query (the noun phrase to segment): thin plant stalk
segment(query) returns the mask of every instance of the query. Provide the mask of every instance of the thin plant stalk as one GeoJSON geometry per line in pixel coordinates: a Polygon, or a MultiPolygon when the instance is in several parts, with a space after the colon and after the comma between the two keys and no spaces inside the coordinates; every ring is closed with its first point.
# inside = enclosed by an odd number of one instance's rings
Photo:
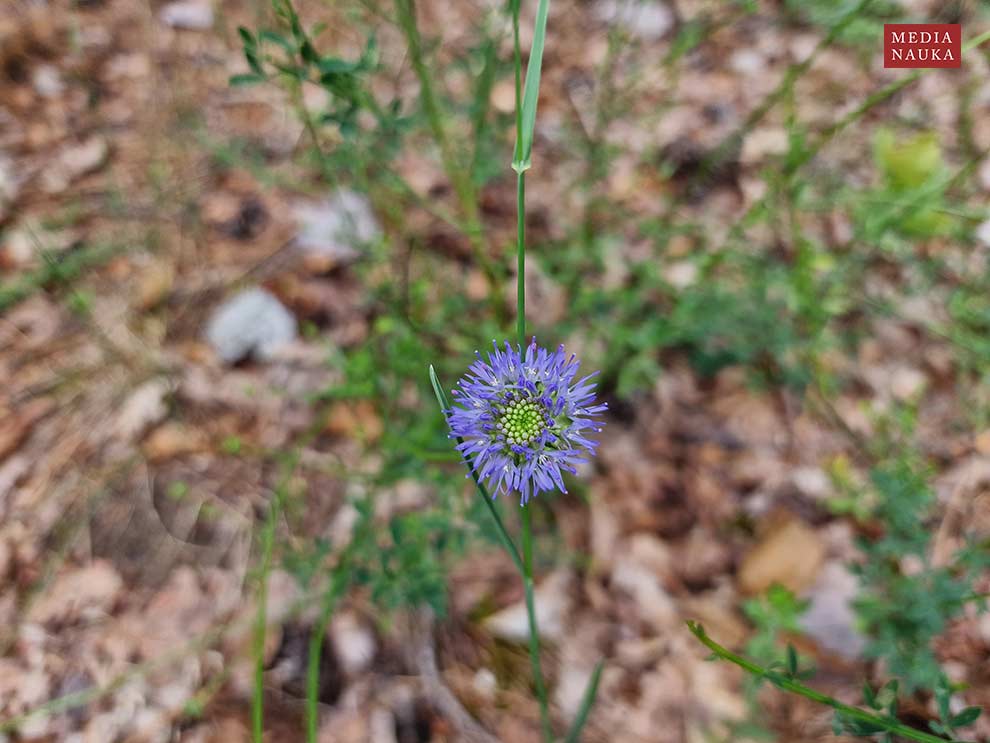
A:
{"type": "MultiPolygon", "coordinates": [[[[554,741],[550,721],[546,690],[540,663],[540,651],[538,629],[535,611],[535,602],[532,575],[532,534],[529,508],[522,508],[522,553],[517,547],[508,532],[493,499],[485,486],[480,480],[469,456],[462,454],[463,459],[474,482],[477,490],[493,518],[499,538],[523,579],[525,592],[525,599],[530,630],[529,650],[535,685],[541,712],[541,726],[546,743],[554,741]]],[[[439,405],[444,414],[450,409],[450,404],[431,364],[429,370],[431,382],[439,405]]],[[[455,439],[459,446],[464,441],[460,436],[455,439]]]]}
{"type": "MultiPolygon", "coordinates": [[[[517,339],[521,348],[526,346],[525,290],[525,173],[528,166],[529,154],[526,150],[524,123],[524,110],[522,84],[522,66],[519,33],[519,17],[521,0],[512,0],[516,129],[517,136],[513,161],[517,176],[517,339]]],[[[541,727],[544,741],[550,743],[554,740],[546,687],[541,666],[539,632],[534,596],[532,520],[530,509],[523,506],[521,519],[523,558],[523,576],[529,631],[528,647],[534,685],[540,709],[541,727]]],[[[539,43],[541,26],[544,36],[548,3],[543,0],[538,11],[537,34],[534,40],[534,47],[539,43]]],[[[535,121],[535,95],[532,95],[532,117],[535,121]]],[[[540,65],[541,59],[531,59],[530,65],[540,65]]],[[[529,69],[527,75],[527,84],[532,85],[529,69]]]]}
{"type": "MultiPolygon", "coordinates": [[[[525,293],[525,173],[530,167],[543,52],[550,0],[540,0],[537,11],[534,38],[523,87],[522,65],[519,30],[520,0],[511,0],[510,9],[512,16],[516,118],[516,139],[512,167],[517,175],[517,308],[516,327],[518,343],[522,349],[526,344],[525,293]]],[[[499,537],[523,578],[529,629],[529,652],[534,684],[540,709],[541,729],[545,743],[554,743],[546,685],[541,668],[539,633],[534,594],[532,516],[530,509],[523,508],[521,514],[522,555],[507,532],[489,493],[476,474],[470,456],[462,454],[465,463],[496,524],[499,537]]],[[[600,662],[593,673],[566,741],[578,741],[596,695],[602,667],[600,662]]],[[[431,364],[430,379],[439,404],[445,415],[451,409],[446,395],[431,364]]],[[[401,11],[403,3],[410,0],[397,0],[401,11]]],[[[457,436],[458,445],[464,441],[457,436]]]]}
{"type": "Polygon", "coordinates": [[[275,492],[272,499],[267,520],[263,527],[261,535],[261,564],[259,570],[258,604],[252,640],[252,651],[254,666],[254,678],[251,710],[252,724],[252,743],[262,743],[264,730],[264,702],[263,698],[264,650],[267,628],[268,576],[271,570],[276,528],[280,513],[283,494],[281,486],[275,492]]]}
{"type": "Polygon", "coordinates": [[[531,513],[530,508],[524,506],[521,510],[523,558],[524,571],[523,575],[526,605],[529,627],[529,639],[528,644],[533,680],[540,708],[541,725],[544,741],[550,743],[554,740],[550,717],[546,686],[541,668],[539,632],[535,606],[533,574],[533,555],[531,513]]]}
{"type": "Polygon", "coordinates": [[[252,639],[252,655],[254,666],[254,678],[251,710],[253,743],[263,743],[264,725],[263,677],[264,673],[264,649],[267,632],[268,577],[273,566],[273,556],[277,526],[280,519],[288,485],[299,459],[299,452],[295,451],[285,458],[279,483],[275,490],[270,504],[268,516],[260,534],[261,563],[259,567],[258,590],[258,604],[252,639]]]}
{"type": "Polygon", "coordinates": [[[312,632],[309,643],[306,683],[306,704],[305,711],[307,743],[316,743],[318,731],[318,706],[320,666],[323,642],[331,616],[339,598],[345,591],[349,581],[349,569],[345,560],[336,567],[332,580],[322,599],[319,619],[312,632]]]}

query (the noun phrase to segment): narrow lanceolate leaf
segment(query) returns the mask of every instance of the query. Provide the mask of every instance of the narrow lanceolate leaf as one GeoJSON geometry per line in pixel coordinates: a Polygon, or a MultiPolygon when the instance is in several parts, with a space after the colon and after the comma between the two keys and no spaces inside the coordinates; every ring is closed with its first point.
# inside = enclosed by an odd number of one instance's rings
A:
{"type": "Polygon", "coordinates": [[[449,405],[442,387],[440,384],[432,364],[429,367],[429,376],[434,392],[442,411],[446,414],[446,411],[449,409],[449,405]]]}
{"type": "Polygon", "coordinates": [[[798,660],[796,651],[793,645],[788,644],[787,649],[787,671],[790,676],[795,677],[798,671],[798,660]]]}
{"type": "Polygon", "coordinates": [[[531,165],[531,154],[534,136],[543,55],[549,6],[549,0],[540,0],[537,12],[533,42],[527,67],[522,105],[522,121],[521,140],[516,147],[516,159],[512,166],[517,172],[526,171],[531,165]]]}
{"type": "MultiPolygon", "coordinates": [[[[467,454],[461,453],[462,458],[476,486],[478,492],[492,516],[497,528],[500,540],[518,569],[524,574],[524,567],[521,555],[508,533],[485,486],[480,480],[470,458],[467,454]]],[[[429,367],[430,381],[441,409],[445,416],[450,409],[447,397],[438,379],[432,363],[429,367]]],[[[464,443],[462,438],[455,437],[458,444],[464,443]]]]}
{"type": "Polygon", "coordinates": [[[594,704],[601,675],[604,663],[603,661],[598,661],[590,678],[581,702],[578,713],[566,738],[564,743],[578,743],[592,706],[594,704]]]}

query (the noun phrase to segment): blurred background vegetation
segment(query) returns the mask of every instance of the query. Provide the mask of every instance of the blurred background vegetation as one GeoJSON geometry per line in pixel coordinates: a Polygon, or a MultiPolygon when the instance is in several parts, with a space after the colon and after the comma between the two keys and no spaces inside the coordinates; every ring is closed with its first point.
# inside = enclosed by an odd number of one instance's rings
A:
{"type": "MultiPolygon", "coordinates": [[[[538,712],[529,683],[521,589],[448,439],[425,372],[432,363],[448,388],[488,343],[512,336],[515,277],[514,106],[509,15],[499,2],[183,0],[136,5],[122,0],[17,1],[0,22],[0,441],[0,726],[12,740],[250,741],[253,711],[263,700],[265,740],[304,740],[305,709],[317,709],[319,741],[538,740],[538,712]]],[[[990,206],[989,8],[982,2],[586,0],[552,3],[528,198],[528,325],[541,343],[577,353],[611,406],[600,457],[561,495],[535,500],[541,622],[555,723],[565,731],[596,660],[607,661],[585,741],[827,741],[872,731],[832,725],[829,713],[708,661],[682,622],[698,618],[712,637],[770,668],[782,662],[816,689],[967,740],[990,740],[990,725],[965,710],[990,703],[987,544],[990,533],[990,206]],[[965,52],[960,70],[883,70],[882,25],[891,22],[961,22],[965,52]]],[[[535,3],[522,5],[524,49],[529,49],[535,3]]]]}

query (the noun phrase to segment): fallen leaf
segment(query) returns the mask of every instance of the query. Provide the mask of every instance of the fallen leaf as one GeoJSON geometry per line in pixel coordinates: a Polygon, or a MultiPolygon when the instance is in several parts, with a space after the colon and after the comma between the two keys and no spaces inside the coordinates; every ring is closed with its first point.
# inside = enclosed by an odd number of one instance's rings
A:
{"type": "Polygon", "coordinates": [[[774,584],[779,584],[795,592],[805,589],[815,580],[824,560],[825,548],[816,531],[798,520],[792,519],[773,529],[745,556],[739,571],[739,584],[742,590],[749,594],[761,594],[774,584]]]}

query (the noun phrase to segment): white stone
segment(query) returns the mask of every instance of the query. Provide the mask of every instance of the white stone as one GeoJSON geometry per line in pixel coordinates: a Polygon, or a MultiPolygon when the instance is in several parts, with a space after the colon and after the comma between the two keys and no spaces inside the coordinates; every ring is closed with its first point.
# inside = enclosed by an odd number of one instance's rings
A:
{"type": "Polygon", "coordinates": [[[339,262],[352,260],[358,256],[360,247],[378,239],[381,234],[381,229],[368,200],[364,195],[342,188],[323,201],[315,202],[309,201],[297,203],[293,208],[293,213],[298,225],[296,244],[305,252],[339,262]]]}
{"type": "Polygon", "coordinates": [[[174,28],[186,30],[209,30],[214,24],[214,14],[212,6],[203,0],[179,0],[166,5],[161,9],[159,17],[164,24],[174,28]]]}
{"type": "Polygon", "coordinates": [[[612,587],[627,591],[633,598],[640,611],[641,618],[651,624],[656,630],[666,630],[678,622],[677,609],[671,597],[661,585],[655,573],[639,562],[624,556],[618,559],[612,574],[612,587]]]}
{"type": "Polygon", "coordinates": [[[741,75],[755,75],[765,72],[767,63],[765,57],[757,50],[750,48],[743,48],[733,53],[730,59],[730,67],[737,73],[741,75]]]}
{"type": "Polygon", "coordinates": [[[59,69],[53,65],[48,64],[44,64],[35,68],[32,77],[32,83],[34,88],[38,95],[44,98],[54,98],[58,96],[63,92],[65,87],[59,69]]]}
{"type": "MultiPolygon", "coordinates": [[[[569,592],[573,576],[569,570],[559,570],[548,575],[536,589],[534,595],[535,610],[540,637],[556,641],[563,635],[564,621],[572,606],[572,600],[569,592]]],[[[525,642],[529,636],[528,617],[525,602],[521,601],[492,615],[485,620],[485,626],[495,637],[514,642],[525,642]]]]}
{"type": "Polygon", "coordinates": [[[228,300],[215,310],[207,325],[206,338],[219,357],[226,363],[234,363],[252,355],[261,359],[270,359],[279,348],[293,341],[296,337],[296,320],[277,298],[263,289],[252,288],[243,291],[228,300]]]}
{"type": "Polygon", "coordinates": [[[369,667],[377,653],[377,644],[374,634],[365,623],[360,620],[353,612],[346,612],[335,615],[328,630],[337,656],[345,673],[352,677],[357,676],[369,667]]]}
{"type": "Polygon", "coordinates": [[[604,0],[596,6],[595,15],[602,22],[618,24],[629,34],[645,41],[657,41],[673,28],[676,19],[670,8],[665,4],[648,0],[604,0]]]}
{"type": "Polygon", "coordinates": [[[832,484],[826,472],[820,467],[807,466],[797,468],[792,472],[791,480],[796,489],[804,496],[817,500],[824,500],[832,494],[832,484]]]}
{"type": "Polygon", "coordinates": [[[751,164],[759,162],[770,156],[785,154],[789,146],[789,137],[787,132],[784,128],[776,127],[761,127],[754,130],[747,135],[743,143],[739,160],[744,164],[751,164]]]}
{"type": "Polygon", "coordinates": [[[128,440],[140,434],[149,426],[160,422],[168,412],[165,402],[165,397],[170,388],[166,380],[162,379],[153,379],[136,388],[122,405],[117,417],[116,432],[123,440],[128,440]]]}
{"type": "Polygon", "coordinates": [[[342,505],[333,518],[329,531],[330,542],[338,548],[342,549],[349,545],[353,538],[354,529],[361,517],[360,513],[352,503],[348,502],[342,505]]]}
{"type": "Polygon", "coordinates": [[[990,160],[984,160],[978,171],[978,178],[981,186],[985,191],[990,191],[990,160]]]}
{"type": "Polygon", "coordinates": [[[990,220],[987,220],[978,225],[974,232],[974,236],[984,247],[990,247],[990,220]]]}
{"type": "Polygon", "coordinates": [[[663,269],[663,277],[676,289],[683,289],[688,287],[696,282],[698,275],[698,268],[696,263],[688,260],[674,262],[663,269]]]}
{"type": "Polygon", "coordinates": [[[982,640],[987,643],[990,643],[990,613],[984,613],[979,616],[977,627],[979,634],[982,640]]]}
{"type": "Polygon", "coordinates": [[[809,607],[799,620],[802,630],[824,649],[851,660],[859,659],[865,646],[865,640],[856,627],[856,615],[851,605],[859,590],[858,581],[841,562],[831,561],[824,566],[816,582],[809,590],[806,596],[810,601],[809,607]]]}
{"type": "Polygon", "coordinates": [[[0,219],[4,218],[10,206],[17,196],[19,192],[21,183],[17,177],[13,160],[4,154],[0,153],[0,219]]]}
{"type": "Polygon", "coordinates": [[[890,390],[895,399],[902,401],[910,400],[922,391],[927,384],[927,377],[923,372],[913,367],[901,366],[894,370],[890,379],[890,390]]]}
{"type": "Polygon", "coordinates": [[[472,685],[475,691],[488,700],[494,699],[497,689],[497,679],[493,671],[487,668],[482,668],[477,671],[472,681],[472,685]]]}
{"type": "Polygon", "coordinates": [[[396,730],[396,722],[395,717],[391,711],[380,707],[375,707],[370,714],[368,727],[370,735],[368,739],[380,743],[397,743],[396,730]]]}
{"type": "Polygon", "coordinates": [[[106,140],[99,136],[93,136],[78,144],[68,146],[62,149],[52,164],[41,174],[41,188],[47,193],[53,194],[63,192],[73,181],[98,169],[106,162],[109,154],[109,146],[106,140]]]}

